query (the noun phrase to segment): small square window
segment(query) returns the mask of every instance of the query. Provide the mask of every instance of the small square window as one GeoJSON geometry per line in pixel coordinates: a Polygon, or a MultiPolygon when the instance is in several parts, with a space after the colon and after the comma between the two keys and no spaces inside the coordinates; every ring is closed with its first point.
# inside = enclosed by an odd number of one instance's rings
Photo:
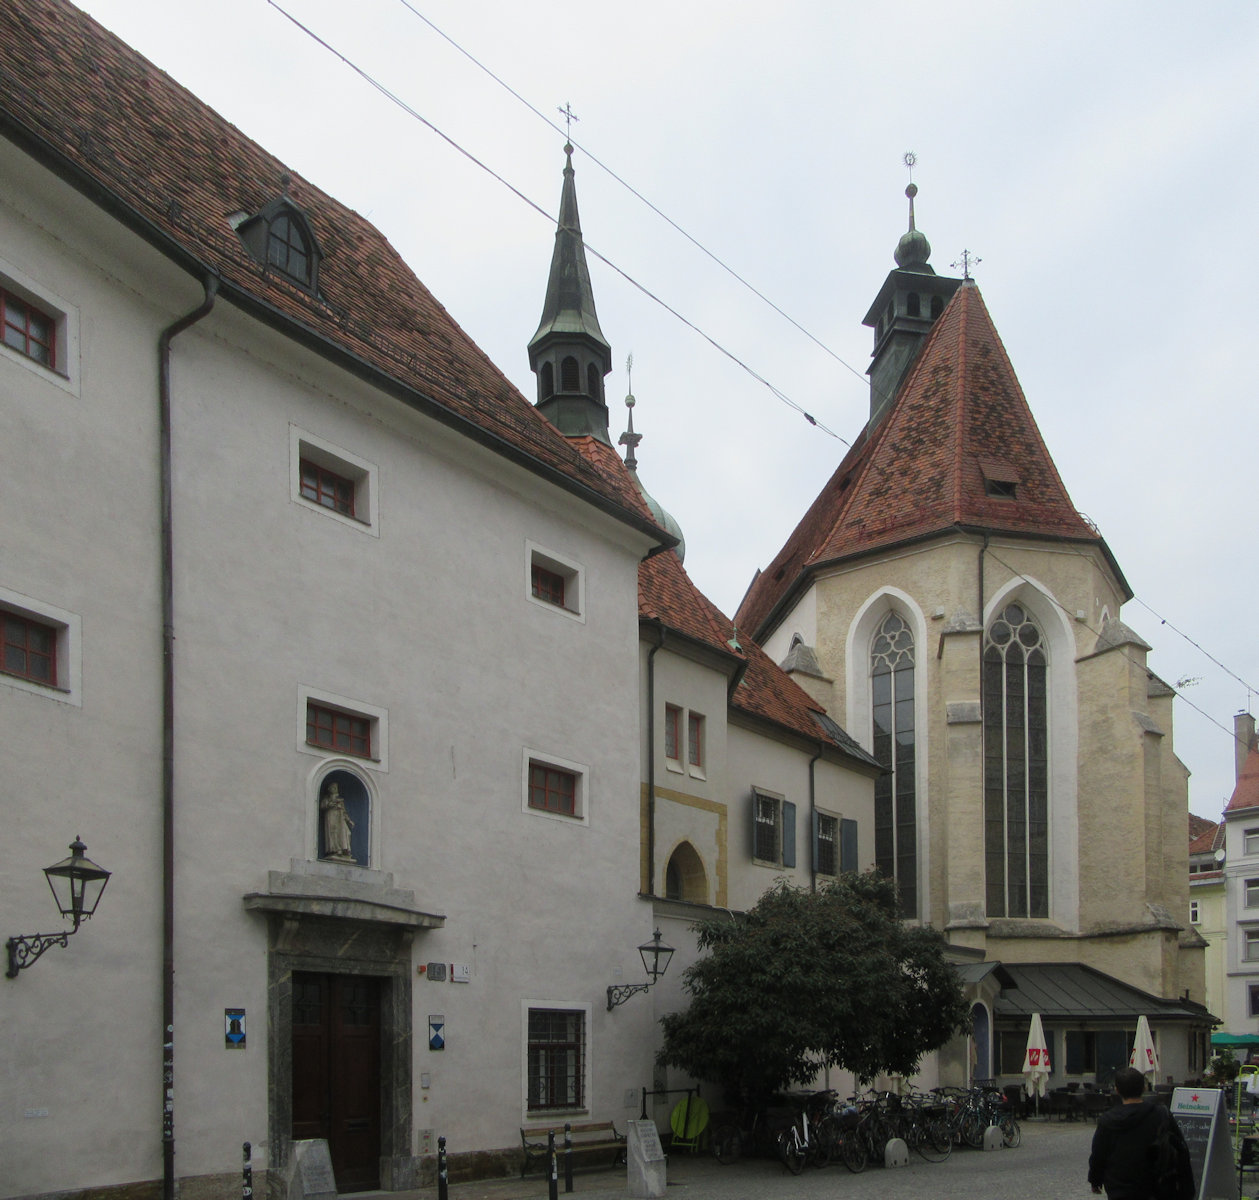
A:
{"type": "Polygon", "coordinates": [[[565,607],[565,588],[566,580],[564,576],[535,562],[532,566],[532,595],[536,598],[560,607],[565,607]]]}
{"type": "Polygon", "coordinates": [[[49,369],[55,369],[57,363],[56,342],[57,318],[0,286],[0,327],[2,327],[4,344],[49,369]]]}
{"type": "Polygon", "coordinates": [[[566,822],[587,823],[587,789],[588,769],[580,764],[525,750],[524,765],[522,810],[531,815],[547,817],[566,822]]]}
{"type": "Polygon", "coordinates": [[[529,803],[532,808],[568,816],[576,815],[577,776],[571,772],[539,763],[530,763],[529,803]]]}
{"type": "Polygon", "coordinates": [[[692,768],[702,769],[704,764],[703,734],[704,726],[704,719],[702,715],[690,712],[687,719],[688,739],[688,763],[692,768]]]}
{"type": "Polygon", "coordinates": [[[351,517],[355,516],[355,488],[353,480],[340,475],[330,469],[308,459],[302,459],[300,463],[301,495],[306,499],[351,517]]]}
{"type": "Polygon", "coordinates": [[[57,686],[57,655],[58,629],[35,619],[10,612],[2,612],[0,616],[0,669],[6,674],[53,687],[57,686]]]}
{"type": "Polygon", "coordinates": [[[373,464],[345,450],[294,426],[290,426],[290,496],[303,507],[313,509],[352,527],[378,536],[377,507],[377,469],[373,464]]]}
{"type": "Polygon", "coordinates": [[[676,764],[680,759],[680,732],[682,709],[675,705],[666,704],[664,728],[665,754],[666,758],[676,764]]]}
{"type": "Polygon", "coordinates": [[[310,701],[307,706],[307,741],[310,745],[348,755],[365,758],[372,757],[372,720],[367,717],[335,709],[310,701]]]}
{"type": "Polygon", "coordinates": [[[577,564],[527,541],[526,546],[526,594],[532,602],[579,620],[584,620],[584,572],[577,564]]]}
{"type": "Polygon", "coordinates": [[[1244,833],[1244,853],[1247,855],[1259,855],[1259,829],[1247,829],[1244,833]]]}

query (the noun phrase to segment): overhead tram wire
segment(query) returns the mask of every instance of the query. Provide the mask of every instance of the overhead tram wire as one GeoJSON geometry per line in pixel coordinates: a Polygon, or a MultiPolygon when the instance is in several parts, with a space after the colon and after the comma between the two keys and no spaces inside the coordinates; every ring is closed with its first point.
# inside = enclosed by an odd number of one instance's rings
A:
{"type": "MultiPolygon", "coordinates": [[[[319,46],[338,59],[371,87],[413,119],[422,124],[446,143],[549,222],[555,218],[543,207],[409,105],[400,97],[303,23],[274,0],[266,2],[319,46]]],[[[809,424],[828,436],[850,447],[848,440],[816,419],[800,405],[698,325],[683,316],[675,309],[596,249],[583,237],[584,248],[652,301],[701,337],[764,387],[781,402],[803,417],[809,424]]]]}
{"type": "MultiPolygon", "coordinates": [[[[570,137],[569,141],[582,151],[585,156],[718,266],[828,355],[864,383],[866,379],[865,373],[854,367],[721,258],[709,249],[614,170],[588,149],[570,137]]],[[[420,11],[408,0],[398,0],[403,6],[555,132],[566,133],[533,104],[420,11]]]]}

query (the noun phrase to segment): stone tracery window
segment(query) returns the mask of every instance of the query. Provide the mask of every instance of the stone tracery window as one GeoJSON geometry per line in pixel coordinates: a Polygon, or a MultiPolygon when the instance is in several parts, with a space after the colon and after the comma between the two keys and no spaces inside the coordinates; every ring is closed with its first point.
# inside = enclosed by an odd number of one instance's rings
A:
{"type": "Polygon", "coordinates": [[[986,632],[983,665],[984,783],[984,836],[987,912],[989,916],[1047,917],[1049,913],[1048,729],[1047,712],[1048,655],[1046,639],[1030,613],[1019,603],[1011,603],[994,619],[986,632]]]}
{"type": "Polygon", "coordinates": [[[896,612],[889,612],[881,623],[871,645],[871,689],[874,756],[888,772],[875,781],[875,867],[896,881],[902,917],[918,916],[917,871],[916,766],[913,635],[906,621],[896,612]]]}

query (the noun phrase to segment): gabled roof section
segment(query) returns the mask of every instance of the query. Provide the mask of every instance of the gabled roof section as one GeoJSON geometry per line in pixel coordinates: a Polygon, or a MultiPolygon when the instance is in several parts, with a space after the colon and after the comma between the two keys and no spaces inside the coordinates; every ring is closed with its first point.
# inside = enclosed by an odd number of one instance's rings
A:
{"type": "Polygon", "coordinates": [[[377,228],[292,171],[91,18],[63,0],[6,0],[0,28],[0,135],[8,138],[198,279],[217,275],[221,297],[405,402],[654,537],[658,531],[637,507],[627,510],[602,477],[507,380],[415,276],[377,228]],[[258,214],[282,191],[306,219],[321,251],[317,292],[295,285],[249,252],[230,222],[233,214],[258,214]]]}
{"type": "Polygon", "coordinates": [[[1224,810],[1227,815],[1250,809],[1259,808],[1259,746],[1252,745],[1244,762],[1231,797],[1224,810]]]}
{"type": "Polygon", "coordinates": [[[775,609],[815,568],[958,529],[1038,539],[1068,540],[1100,546],[1122,587],[1127,587],[1096,529],[1075,509],[1046,447],[978,288],[968,279],[956,292],[931,331],[886,417],[857,441],[771,564],[754,582],[736,615],[740,625],[761,638],[775,609]]]}
{"type": "Polygon", "coordinates": [[[1190,812],[1188,820],[1189,844],[1189,855],[1209,853],[1220,847],[1216,846],[1217,838],[1222,843],[1223,825],[1197,815],[1190,812]]]}
{"type": "MultiPolygon", "coordinates": [[[[728,698],[733,709],[815,742],[823,742],[864,766],[878,771],[879,765],[798,685],[753,642],[740,643],[733,624],[692,582],[677,554],[669,549],[646,558],[639,566],[639,622],[658,624],[668,634],[675,633],[728,661],[730,678],[739,680],[728,698]]],[[[620,476],[623,490],[646,510],[647,504],[633,475],[612,447],[589,435],[572,441],[608,477],[620,476]]]]}

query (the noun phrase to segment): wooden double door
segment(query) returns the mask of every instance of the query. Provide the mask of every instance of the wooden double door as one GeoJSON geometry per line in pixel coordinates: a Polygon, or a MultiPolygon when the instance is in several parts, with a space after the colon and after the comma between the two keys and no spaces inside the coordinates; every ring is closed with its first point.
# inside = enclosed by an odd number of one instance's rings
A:
{"type": "Polygon", "coordinates": [[[294,972],[292,978],[292,1107],[294,1140],[327,1139],[338,1192],[373,1190],[379,1187],[381,1144],[381,979],[365,976],[294,972]]]}

